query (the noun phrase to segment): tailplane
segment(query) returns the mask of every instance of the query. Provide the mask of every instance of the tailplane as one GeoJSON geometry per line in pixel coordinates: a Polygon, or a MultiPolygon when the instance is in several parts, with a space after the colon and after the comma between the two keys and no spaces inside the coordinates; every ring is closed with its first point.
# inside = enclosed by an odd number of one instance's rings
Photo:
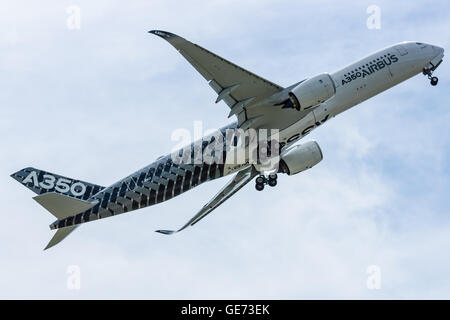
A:
{"type": "MultiPolygon", "coordinates": [[[[97,201],[90,202],[74,198],[64,195],[52,192],[53,193],[48,193],[32,198],[46,209],[59,220],[72,216],[90,209],[96,205],[99,202],[97,201]]],[[[45,250],[59,243],[73,231],[78,226],[76,225],[71,226],[58,229],[50,241],[47,245],[44,250],[45,250]]]]}
{"type": "MultiPolygon", "coordinates": [[[[78,214],[90,209],[96,205],[99,201],[88,201],[91,197],[106,187],[74,179],[65,177],[34,168],[29,167],[20,170],[10,176],[37,194],[33,199],[46,209],[59,220],[78,214]]],[[[78,226],[71,226],[58,229],[44,250],[49,248],[59,243],[73,231],[78,226]]]]}
{"type": "Polygon", "coordinates": [[[74,198],[64,195],[52,192],[33,197],[33,199],[41,205],[46,209],[59,220],[72,216],[90,209],[95,206],[98,202],[98,200],[91,202],[74,198]]]}
{"type": "Polygon", "coordinates": [[[73,226],[71,226],[59,229],[56,232],[52,238],[44,249],[45,250],[46,250],[54,246],[60,242],[65,238],[73,231],[79,226],[77,225],[73,226]]]}

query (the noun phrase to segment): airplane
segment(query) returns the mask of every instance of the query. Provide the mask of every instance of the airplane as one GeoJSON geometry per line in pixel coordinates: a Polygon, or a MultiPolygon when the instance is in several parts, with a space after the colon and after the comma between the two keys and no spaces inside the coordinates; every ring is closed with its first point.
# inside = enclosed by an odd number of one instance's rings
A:
{"type": "Polygon", "coordinates": [[[439,79],[432,74],[443,61],[444,49],[427,43],[408,41],[395,44],[375,52],[335,72],[319,74],[296,83],[286,88],[265,79],[175,34],[159,30],[152,30],[148,32],[167,41],[202,75],[217,95],[216,103],[223,100],[230,108],[229,117],[237,117],[236,121],[172,154],[160,157],[155,162],[107,187],[62,176],[30,167],[14,172],[12,177],[37,194],[33,199],[58,219],[50,225],[50,229],[57,230],[44,250],[54,246],[64,239],[81,224],[154,205],[170,199],[205,182],[228,175],[234,174],[230,181],[185,224],[177,230],[156,230],[163,234],[173,234],[197,223],[248,183],[255,178],[255,188],[261,192],[266,184],[273,187],[277,184],[277,173],[283,173],[291,176],[311,168],[321,161],[324,156],[316,140],[298,144],[297,142],[323,123],[350,108],[420,73],[428,77],[432,86],[437,85],[439,79]],[[250,141],[250,130],[272,130],[269,138],[276,136],[277,140],[265,140],[261,149],[257,139],[256,146],[268,154],[278,154],[275,163],[258,161],[258,151],[256,161],[250,161],[250,152],[238,161],[232,157],[232,149],[237,150],[238,145],[245,151],[256,144],[250,141]],[[196,153],[200,153],[212,148],[213,161],[191,161],[196,153]],[[174,155],[184,157],[182,162],[174,155]]]}

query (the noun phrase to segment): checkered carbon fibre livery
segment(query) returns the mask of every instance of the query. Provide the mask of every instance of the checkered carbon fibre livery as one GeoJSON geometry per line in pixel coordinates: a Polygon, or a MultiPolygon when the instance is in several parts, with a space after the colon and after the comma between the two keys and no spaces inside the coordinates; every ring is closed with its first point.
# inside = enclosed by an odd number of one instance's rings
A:
{"type": "MultiPolygon", "coordinates": [[[[177,164],[173,162],[171,155],[164,156],[153,163],[118,182],[109,187],[105,188],[87,200],[92,202],[98,199],[98,204],[91,209],[73,216],[56,221],[50,225],[51,229],[58,229],[112,216],[150,206],[170,199],[197,186],[202,183],[211,180],[224,176],[224,164],[226,160],[226,143],[224,143],[223,152],[223,157],[221,163],[177,164]]],[[[227,129],[234,129],[238,126],[236,122],[221,129],[223,137],[227,129]]],[[[208,143],[202,143],[202,152],[208,144],[215,143],[212,138],[208,143]]],[[[191,159],[194,159],[194,144],[191,144],[191,159]]]]}

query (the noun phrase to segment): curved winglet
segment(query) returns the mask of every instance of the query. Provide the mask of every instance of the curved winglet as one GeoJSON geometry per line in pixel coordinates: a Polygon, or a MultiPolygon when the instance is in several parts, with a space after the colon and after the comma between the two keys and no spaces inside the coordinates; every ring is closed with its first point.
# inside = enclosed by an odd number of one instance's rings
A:
{"type": "Polygon", "coordinates": [[[174,34],[166,31],[158,30],[151,30],[147,32],[158,36],[166,39],[168,38],[174,37],[178,36],[174,34]]]}
{"type": "Polygon", "coordinates": [[[157,230],[154,232],[162,233],[160,234],[170,235],[175,233],[178,231],[168,230],[157,230]]]}

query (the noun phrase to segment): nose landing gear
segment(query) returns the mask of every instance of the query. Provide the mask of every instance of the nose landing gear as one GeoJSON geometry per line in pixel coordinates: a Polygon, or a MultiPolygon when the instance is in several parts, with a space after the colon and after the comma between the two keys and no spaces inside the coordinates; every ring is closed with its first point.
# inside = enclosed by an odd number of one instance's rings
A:
{"type": "Polygon", "coordinates": [[[427,76],[430,81],[430,83],[432,86],[436,86],[438,83],[438,78],[434,76],[432,76],[434,69],[434,68],[425,67],[423,70],[423,74],[427,76]]]}
{"type": "Polygon", "coordinates": [[[432,86],[436,86],[438,82],[438,78],[436,77],[431,77],[430,82],[432,86]]]}
{"type": "Polygon", "coordinates": [[[261,175],[256,178],[255,182],[256,182],[255,186],[256,190],[261,191],[264,189],[265,184],[267,184],[272,187],[276,186],[277,184],[277,174],[275,173],[270,173],[267,178],[265,175],[261,175]]]}

